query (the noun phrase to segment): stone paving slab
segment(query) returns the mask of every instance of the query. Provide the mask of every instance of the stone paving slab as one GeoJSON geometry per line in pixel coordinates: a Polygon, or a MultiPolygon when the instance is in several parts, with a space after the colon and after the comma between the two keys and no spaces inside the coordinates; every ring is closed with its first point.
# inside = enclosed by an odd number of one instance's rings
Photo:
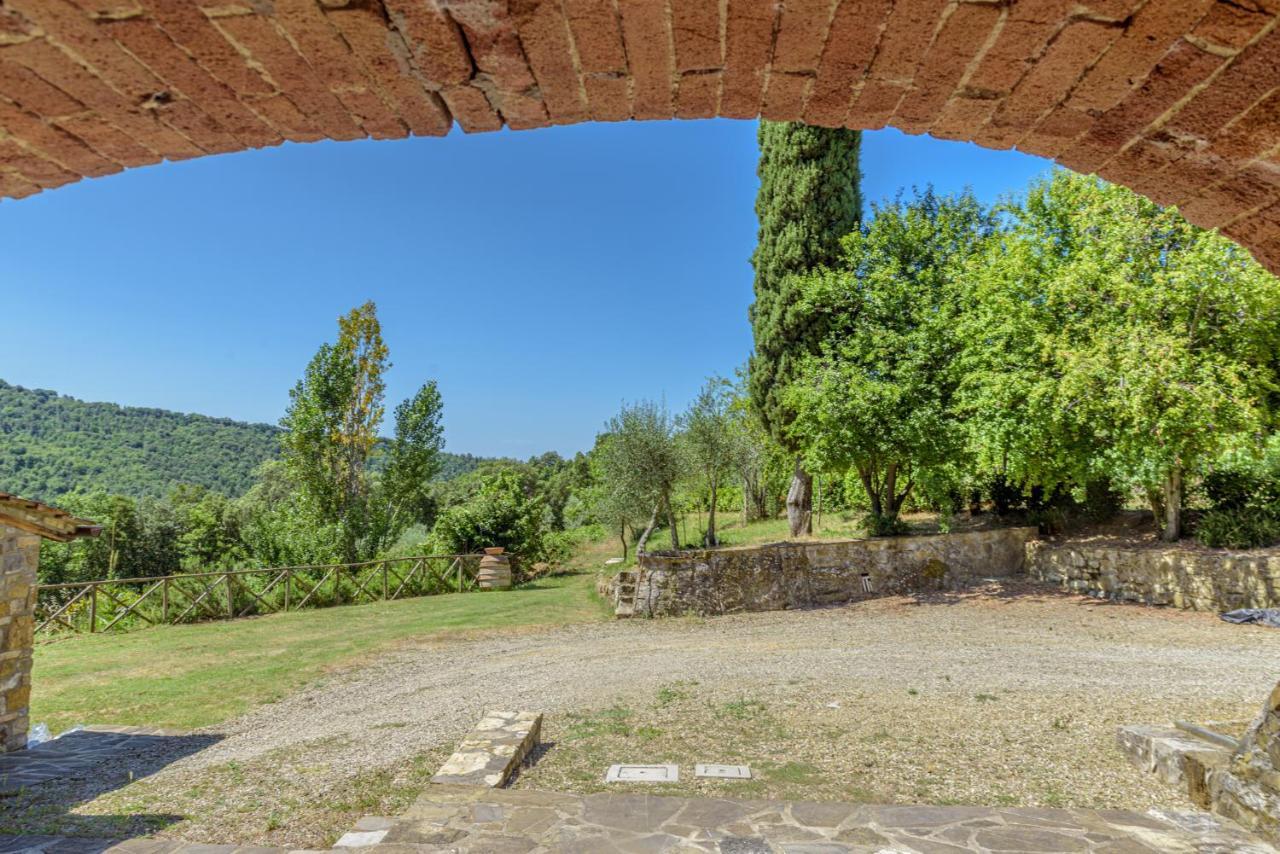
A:
{"type": "Polygon", "coordinates": [[[276,848],[188,843],[183,841],[142,838],[123,840],[49,836],[0,836],[0,854],[108,854],[205,854],[311,854],[307,852],[276,848]]]}
{"type": "Polygon", "coordinates": [[[635,794],[578,795],[524,790],[496,790],[485,787],[431,786],[405,815],[392,824],[379,844],[363,849],[371,854],[410,854],[445,851],[460,854],[531,854],[535,852],[581,852],[585,854],[641,854],[645,852],[711,852],[715,854],[964,854],[968,852],[1118,854],[1278,854],[1275,849],[1216,816],[1198,812],[1141,814],[1127,811],[937,806],[903,806],[678,798],[635,794]]]}
{"type": "Polygon", "coordinates": [[[433,783],[499,787],[507,782],[525,758],[539,743],[542,718],[540,712],[486,711],[478,724],[463,740],[457,749],[432,778],[433,783]]]}
{"type": "Polygon", "coordinates": [[[57,778],[83,773],[90,770],[105,760],[126,751],[143,750],[160,744],[166,739],[187,734],[181,731],[140,727],[104,726],[94,725],[70,732],[27,749],[0,755],[0,792],[11,791],[39,784],[57,778]]]}

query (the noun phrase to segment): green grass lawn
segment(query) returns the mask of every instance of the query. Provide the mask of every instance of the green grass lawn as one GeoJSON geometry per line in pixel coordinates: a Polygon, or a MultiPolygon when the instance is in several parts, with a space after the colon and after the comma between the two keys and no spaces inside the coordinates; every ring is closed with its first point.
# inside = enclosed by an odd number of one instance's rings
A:
{"type": "Polygon", "coordinates": [[[47,723],[55,733],[77,724],[142,725],[186,729],[215,724],[292,692],[330,670],[410,640],[485,631],[545,627],[607,619],[611,612],[594,593],[594,574],[580,573],[545,578],[510,592],[448,594],[374,604],[328,608],[231,621],[156,627],[123,634],[82,635],[36,647],[30,719],[47,723]]]}

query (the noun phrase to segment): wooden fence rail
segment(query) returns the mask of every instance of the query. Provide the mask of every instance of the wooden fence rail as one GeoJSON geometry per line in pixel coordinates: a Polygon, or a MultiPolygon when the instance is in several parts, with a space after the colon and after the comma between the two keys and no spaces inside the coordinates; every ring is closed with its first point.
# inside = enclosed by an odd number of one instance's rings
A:
{"type": "Polygon", "coordinates": [[[448,592],[462,592],[477,589],[480,555],[431,555],[356,563],[234,570],[42,585],[37,585],[36,634],[50,637],[70,634],[128,630],[148,626],[234,618],[340,605],[368,603],[448,592]]]}

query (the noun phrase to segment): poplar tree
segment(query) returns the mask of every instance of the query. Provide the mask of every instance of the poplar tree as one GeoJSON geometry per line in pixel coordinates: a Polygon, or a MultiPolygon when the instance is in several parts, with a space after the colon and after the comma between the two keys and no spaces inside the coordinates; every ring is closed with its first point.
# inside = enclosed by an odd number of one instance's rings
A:
{"type": "Polygon", "coordinates": [[[824,332],[821,317],[803,306],[796,276],[837,265],[841,258],[841,239],[857,230],[861,217],[859,154],[860,131],[814,127],[802,124],[761,121],[758,129],[760,186],[757,197],[758,244],[753,256],[755,302],[750,311],[756,349],[749,364],[749,388],[754,407],[771,436],[798,459],[786,502],[792,536],[811,533],[812,479],[799,460],[799,449],[789,432],[795,413],[786,401],[785,389],[797,379],[801,363],[817,351],[824,332]]]}

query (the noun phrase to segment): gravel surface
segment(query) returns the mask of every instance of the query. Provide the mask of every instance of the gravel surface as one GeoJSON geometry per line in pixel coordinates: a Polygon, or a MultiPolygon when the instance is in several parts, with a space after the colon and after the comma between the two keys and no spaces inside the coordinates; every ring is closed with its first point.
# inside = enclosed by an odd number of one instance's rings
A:
{"type": "Polygon", "coordinates": [[[744,691],[791,682],[816,682],[833,692],[919,689],[940,684],[964,694],[1013,692],[1014,698],[998,707],[1001,717],[1015,716],[1036,706],[1038,696],[1086,695],[1100,718],[1118,710],[1141,722],[1183,715],[1199,719],[1252,716],[1280,675],[1280,630],[1224,624],[1213,615],[1101,603],[1033,588],[1003,586],[967,595],[941,596],[926,600],[884,599],[841,608],[690,619],[623,621],[417,647],[391,653],[216,729],[225,739],[173,767],[175,771],[235,760],[251,760],[275,749],[343,735],[326,759],[362,767],[390,765],[423,750],[455,741],[489,708],[533,709],[553,713],[648,697],[672,681],[692,681],[710,690],[744,691]]]}
{"type": "MultiPolygon", "coordinates": [[[[1280,675],[1280,630],[1224,624],[1214,615],[1102,603],[1023,584],[1005,584],[966,594],[884,599],[824,610],[592,624],[520,633],[498,633],[399,649],[334,674],[310,688],[203,733],[220,738],[197,752],[153,762],[150,776],[111,791],[75,795],[74,816],[155,815],[156,829],[194,841],[323,845],[361,814],[385,814],[407,804],[438,762],[488,707],[544,711],[552,747],[517,785],[584,790],[597,787],[601,761],[643,761],[645,751],[678,753],[681,761],[800,760],[804,774],[751,793],[794,796],[797,786],[814,798],[1139,808],[1154,805],[1186,806],[1178,793],[1130,769],[1114,746],[1115,726],[1127,722],[1235,720],[1252,717],[1280,675]],[[577,739],[584,713],[627,707],[629,726],[655,739],[577,739]]],[[[35,814],[35,801],[10,806],[35,814]]]]}

